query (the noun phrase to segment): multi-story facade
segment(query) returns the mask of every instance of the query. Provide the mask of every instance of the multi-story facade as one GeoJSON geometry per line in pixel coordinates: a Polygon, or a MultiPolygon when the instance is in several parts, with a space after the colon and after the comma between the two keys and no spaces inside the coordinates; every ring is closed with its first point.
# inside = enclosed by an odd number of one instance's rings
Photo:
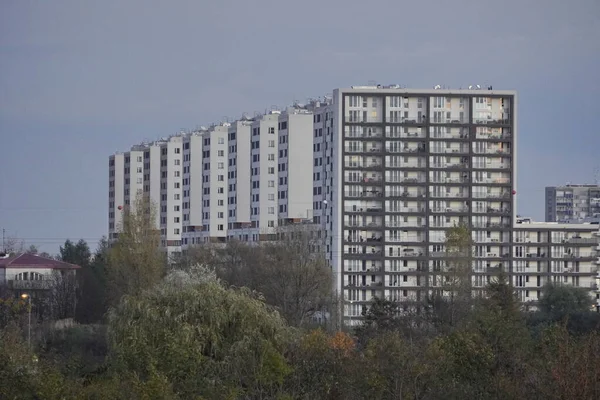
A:
{"type": "Polygon", "coordinates": [[[471,227],[475,244],[474,287],[482,288],[491,272],[486,268],[489,264],[511,253],[511,229],[514,216],[516,111],[516,93],[511,91],[473,90],[411,90],[376,86],[334,90],[331,147],[334,151],[326,166],[326,179],[333,178],[332,197],[327,204],[332,225],[326,232],[331,244],[329,252],[345,304],[345,318],[351,321],[359,320],[363,310],[373,297],[420,301],[433,292],[440,290],[442,282],[439,274],[446,266],[445,234],[449,228],[461,223],[471,227]]]}
{"type": "Polygon", "coordinates": [[[600,282],[599,266],[600,262],[600,225],[587,223],[581,224],[537,223],[527,219],[518,218],[513,231],[512,282],[520,300],[526,304],[535,302],[540,299],[541,292],[544,286],[549,283],[558,285],[565,284],[588,289],[595,300],[589,304],[600,309],[600,292],[597,287],[600,282]]]}
{"type": "MultiPolygon", "coordinates": [[[[536,301],[539,285],[560,278],[578,286],[591,287],[597,266],[593,258],[597,250],[591,241],[592,225],[560,225],[516,224],[516,92],[492,90],[425,90],[403,89],[396,86],[366,86],[335,90],[332,95],[310,103],[217,125],[132,148],[128,162],[122,153],[110,157],[109,229],[113,232],[118,221],[118,205],[126,203],[126,190],[131,195],[133,174],[138,174],[138,159],[143,154],[143,190],[159,203],[162,244],[174,253],[196,244],[234,239],[251,242],[275,239],[276,227],[292,222],[309,221],[322,232],[323,249],[331,265],[336,293],[343,301],[345,323],[358,323],[363,310],[375,296],[404,301],[421,301],[434,293],[443,292],[443,272],[450,260],[445,246],[446,232],[460,223],[470,227],[474,244],[472,287],[480,293],[501,266],[510,276],[523,301],[536,301]],[[537,242],[550,256],[524,258],[539,251],[524,247],[519,240],[533,236],[548,238],[549,242],[537,242]],[[588,248],[563,246],[553,238],[576,238],[577,233],[588,248]],[[576,260],[564,259],[563,254],[576,254],[576,260]]],[[[589,188],[590,198],[597,196],[589,188]]]]}
{"type": "Polygon", "coordinates": [[[575,223],[595,218],[600,218],[600,185],[574,185],[568,184],[564,186],[550,187],[546,187],[545,194],[546,199],[545,212],[545,218],[546,222],[562,222],[575,223]]]}
{"type": "Polygon", "coordinates": [[[156,208],[156,225],[161,234],[161,244],[170,256],[181,252],[182,207],[182,137],[177,135],[151,143],[143,143],[132,147],[131,151],[123,153],[117,153],[109,157],[109,241],[117,238],[122,220],[122,212],[125,207],[134,206],[138,195],[146,194],[156,208]]]}

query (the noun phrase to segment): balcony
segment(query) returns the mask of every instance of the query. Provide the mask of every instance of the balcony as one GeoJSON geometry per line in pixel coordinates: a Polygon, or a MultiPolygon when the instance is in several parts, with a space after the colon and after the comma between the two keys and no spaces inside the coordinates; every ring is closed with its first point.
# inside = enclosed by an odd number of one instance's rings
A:
{"type": "Polygon", "coordinates": [[[486,149],[482,150],[478,150],[474,149],[474,154],[479,155],[510,155],[511,153],[509,149],[498,148],[496,147],[486,149]]]}
{"type": "Polygon", "coordinates": [[[417,222],[411,222],[395,221],[391,220],[385,222],[385,226],[389,228],[416,228],[414,229],[426,228],[427,226],[426,224],[417,222]]]}
{"type": "Polygon", "coordinates": [[[383,192],[378,190],[366,190],[364,191],[358,191],[344,192],[344,195],[349,198],[378,198],[383,197],[383,192]]]}
{"type": "Polygon", "coordinates": [[[459,148],[432,148],[431,151],[432,154],[456,154],[454,155],[463,154],[469,154],[470,151],[468,146],[463,146],[459,148]]]}
{"type": "Polygon", "coordinates": [[[504,133],[498,134],[499,133],[494,134],[490,133],[483,133],[477,132],[475,136],[476,139],[487,140],[500,140],[498,141],[506,140],[512,138],[512,134],[508,133],[504,133]]]}
{"type": "Polygon", "coordinates": [[[344,120],[346,123],[351,124],[379,124],[383,123],[383,118],[381,117],[364,117],[364,115],[357,115],[359,116],[353,115],[347,115],[344,120]]]}
{"type": "Polygon", "coordinates": [[[437,133],[431,133],[430,135],[430,139],[434,140],[453,139],[457,140],[460,139],[468,139],[469,137],[469,133],[467,132],[460,132],[452,133],[454,132],[448,133],[439,133],[435,132],[437,133]]]}
{"type": "Polygon", "coordinates": [[[380,212],[384,209],[383,208],[381,204],[371,204],[367,205],[363,205],[359,206],[353,205],[344,207],[344,211],[350,213],[375,213],[380,212]]]}
{"type": "Polygon", "coordinates": [[[421,192],[403,191],[386,191],[385,196],[388,197],[409,198],[421,198],[425,197],[425,193],[421,192]]]}
{"type": "Polygon", "coordinates": [[[416,132],[391,132],[391,131],[386,133],[386,137],[391,138],[397,138],[418,139],[422,139],[426,138],[426,136],[425,132],[421,130],[422,131],[416,132]]]}
{"type": "Polygon", "coordinates": [[[9,280],[7,281],[9,289],[18,290],[46,290],[52,288],[52,281],[48,280],[9,280]]]}
{"type": "Polygon", "coordinates": [[[427,117],[423,115],[419,116],[420,115],[414,115],[412,116],[404,117],[400,117],[396,118],[388,116],[386,119],[386,122],[392,124],[410,124],[421,125],[427,122],[427,117]]]}
{"type": "Polygon", "coordinates": [[[501,119],[503,118],[497,119],[491,119],[474,118],[473,120],[473,124],[482,125],[509,125],[510,123],[510,119],[501,119]]]}
{"type": "Polygon", "coordinates": [[[383,148],[381,145],[371,144],[366,144],[368,145],[358,146],[346,146],[345,148],[345,152],[348,153],[352,154],[361,153],[367,153],[372,154],[381,153],[383,148]]]}
{"type": "Polygon", "coordinates": [[[465,117],[453,116],[449,117],[451,118],[441,117],[433,117],[429,119],[430,123],[435,124],[457,124],[455,125],[463,124],[467,124],[469,123],[469,119],[465,117]]]}
{"type": "Polygon", "coordinates": [[[421,145],[417,146],[409,146],[399,147],[389,146],[386,150],[391,153],[411,154],[420,153],[425,153],[426,151],[426,146],[424,145],[421,145]]]}
{"type": "Polygon", "coordinates": [[[473,166],[474,169],[508,169],[510,168],[510,164],[508,163],[474,163],[473,166]]]}
{"type": "Polygon", "coordinates": [[[469,182],[471,180],[467,177],[462,177],[464,178],[432,178],[430,179],[430,183],[441,184],[464,184],[469,182]]]}
{"type": "Polygon", "coordinates": [[[426,208],[422,207],[400,207],[398,208],[389,210],[389,212],[396,213],[424,213],[426,208]]]}
{"type": "Polygon", "coordinates": [[[462,207],[443,207],[437,208],[433,207],[429,209],[433,213],[461,213],[468,212],[469,208],[464,206],[462,207]]]}
{"type": "Polygon", "coordinates": [[[430,192],[429,195],[432,198],[454,198],[459,199],[464,198],[468,198],[468,194],[466,194],[459,192],[437,192],[439,193],[434,192],[430,192]]]}
{"type": "Polygon", "coordinates": [[[598,239],[590,238],[586,238],[575,237],[564,240],[565,243],[574,244],[587,245],[592,244],[590,245],[598,244],[598,239]]]}
{"type": "Polygon", "coordinates": [[[372,221],[363,222],[361,221],[353,221],[349,220],[344,222],[344,226],[352,228],[382,228],[383,226],[382,222],[372,221]]]}
{"type": "Polygon", "coordinates": [[[434,168],[453,169],[467,169],[468,167],[468,163],[432,163],[431,165],[430,163],[430,168],[434,168]]]}
{"type": "Polygon", "coordinates": [[[414,177],[389,177],[385,179],[387,183],[407,183],[422,184],[426,183],[426,179],[423,177],[416,178],[414,177]]]}

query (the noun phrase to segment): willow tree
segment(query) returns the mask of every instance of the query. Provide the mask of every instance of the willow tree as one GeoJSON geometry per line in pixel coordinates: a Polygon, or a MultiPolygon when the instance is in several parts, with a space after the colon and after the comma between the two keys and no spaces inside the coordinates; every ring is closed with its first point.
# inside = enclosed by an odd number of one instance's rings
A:
{"type": "Polygon", "coordinates": [[[291,371],[283,355],[291,333],[279,315],[258,299],[256,294],[247,289],[227,289],[216,280],[213,272],[199,265],[195,271],[174,271],[160,284],[138,296],[125,296],[122,302],[109,313],[109,336],[111,364],[117,373],[133,374],[143,381],[149,380],[156,374],[165,378],[176,394],[182,398],[202,398],[219,399],[242,398],[276,398],[276,394],[280,393],[284,379],[291,371]]]}
{"type": "Polygon", "coordinates": [[[112,244],[108,252],[106,271],[111,303],[116,304],[124,294],[135,295],[159,282],[165,274],[166,256],[160,246],[160,232],[156,224],[156,208],[152,201],[146,196],[138,196],[133,205],[124,207],[121,222],[118,229],[118,237],[112,244]]]}

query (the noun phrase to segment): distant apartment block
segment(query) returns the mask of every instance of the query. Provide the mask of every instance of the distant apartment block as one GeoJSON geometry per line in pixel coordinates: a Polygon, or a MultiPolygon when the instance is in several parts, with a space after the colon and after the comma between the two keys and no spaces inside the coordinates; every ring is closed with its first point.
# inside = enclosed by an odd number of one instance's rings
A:
{"type": "Polygon", "coordinates": [[[599,289],[600,279],[599,267],[600,263],[600,225],[587,223],[576,224],[572,223],[561,224],[557,223],[540,223],[524,218],[518,218],[513,231],[513,284],[520,300],[526,304],[539,300],[543,287],[549,283],[557,285],[565,284],[588,289],[595,300],[595,305],[600,311],[600,293],[599,289]]]}
{"type": "Polygon", "coordinates": [[[443,292],[443,272],[449,263],[445,241],[449,228],[462,223],[471,228],[474,247],[472,287],[480,293],[501,266],[507,272],[523,301],[536,301],[542,283],[558,281],[592,288],[597,268],[596,224],[562,225],[516,224],[517,118],[516,91],[484,90],[403,89],[397,86],[358,86],[334,90],[331,96],[290,107],[200,129],[132,147],[130,152],[111,156],[109,167],[109,232],[114,238],[119,221],[119,205],[129,205],[133,191],[148,193],[159,207],[162,244],[171,255],[201,243],[220,243],[233,239],[256,243],[274,239],[278,227],[303,220],[319,230],[324,252],[331,265],[336,293],[344,300],[344,322],[355,325],[374,296],[409,302],[425,300],[430,295],[443,292]],[[587,239],[584,245],[565,246],[562,239],[587,239]],[[528,247],[517,241],[529,237],[533,244],[528,247]]]}
{"type": "Polygon", "coordinates": [[[600,185],[568,185],[553,187],[546,187],[545,195],[546,199],[545,218],[546,222],[570,222],[575,223],[588,220],[600,219],[600,185]]]}

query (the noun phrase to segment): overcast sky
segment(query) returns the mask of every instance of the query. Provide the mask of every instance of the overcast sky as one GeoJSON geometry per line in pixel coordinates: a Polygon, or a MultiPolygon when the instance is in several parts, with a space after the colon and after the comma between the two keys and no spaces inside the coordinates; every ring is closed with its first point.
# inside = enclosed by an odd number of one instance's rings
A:
{"type": "Polygon", "coordinates": [[[82,0],[62,1],[0,0],[0,228],[39,246],[41,251],[55,252],[66,238],[86,238],[94,248],[98,239],[107,233],[108,156],[139,142],[254,111],[330,93],[335,88],[375,81],[382,84],[400,84],[415,88],[430,88],[437,83],[455,88],[478,84],[518,90],[518,213],[543,220],[544,186],[568,183],[593,183],[600,161],[600,0],[406,1],[393,0],[217,1],[82,0]]]}

